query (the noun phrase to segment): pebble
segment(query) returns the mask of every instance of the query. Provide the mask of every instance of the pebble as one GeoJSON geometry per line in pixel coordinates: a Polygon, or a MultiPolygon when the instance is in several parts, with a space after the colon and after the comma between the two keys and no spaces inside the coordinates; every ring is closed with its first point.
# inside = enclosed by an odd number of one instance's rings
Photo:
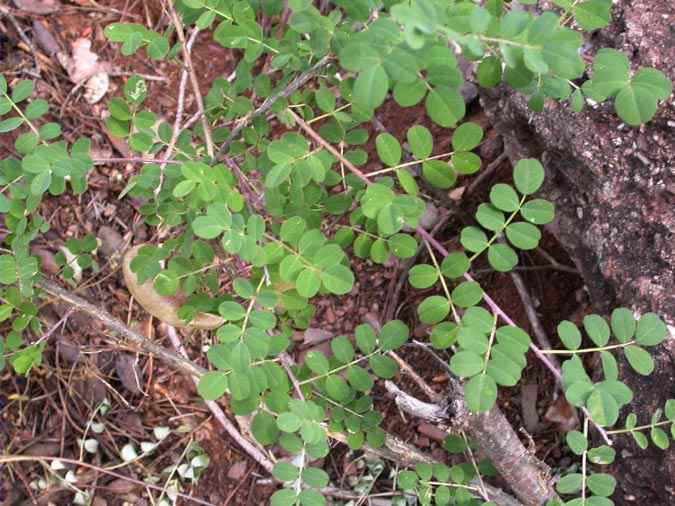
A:
{"type": "Polygon", "coordinates": [[[115,229],[109,226],[102,226],[98,232],[98,237],[101,241],[100,250],[104,258],[108,259],[115,253],[119,251],[123,244],[123,238],[115,229]]]}
{"type": "Polygon", "coordinates": [[[240,481],[244,476],[247,470],[247,466],[245,461],[237,461],[230,467],[227,473],[227,478],[236,481],[240,481]]]}

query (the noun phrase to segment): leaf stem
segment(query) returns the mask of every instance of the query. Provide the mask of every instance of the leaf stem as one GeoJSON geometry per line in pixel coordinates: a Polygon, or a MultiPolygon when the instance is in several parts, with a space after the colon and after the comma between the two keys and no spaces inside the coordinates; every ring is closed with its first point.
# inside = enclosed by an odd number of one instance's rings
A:
{"type": "Polygon", "coordinates": [[[621,348],[627,347],[627,346],[635,344],[635,341],[631,340],[630,342],[624,343],[602,347],[587,348],[583,349],[573,350],[540,350],[542,354],[551,355],[573,355],[585,353],[598,352],[621,348]]]}
{"type": "Polygon", "coordinates": [[[366,174],[366,177],[370,178],[379,175],[397,170],[401,168],[422,164],[426,162],[443,158],[448,157],[454,154],[456,152],[452,151],[449,152],[424,158],[419,160],[413,160],[408,162],[384,169],[383,169],[366,174]]]}
{"type": "Polygon", "coordinates": [[[653,428],[653,427],[657,427],[671,424],[675,424],[675,421],[669,420],[665,420],[652,424],[648,424],[640,426],[635,427],[631,429],[620,429],[607,431],[607,434],[612,435],[616,435],[634,432],[636,431],[640,431],[653,428]]]}
{"type": "Polygon", "coordinates": [[[340,366],[325,373],[299,382],[299,386],[307,384],[336,373],[360,362],[371,357],[372,356],[381,352],[380,348],[370,353],[341,366],[340,366]]]}
{"type": "Polygon", "coordinates": [[[41,144],[48,145],[44,140],[40,139],[40,135],[38,130],[33,124],[25,115],[23,112],[10,97],[7,93],[3,93],[3,95],[8,101],[16,112],[20,116],[33,132],[40,140],[41,144]]]}
{"type": "Polygon", "coordinates": [[[455,321],[459,324],[460,320],[453,302],[445,279],[440,269],[439,265],[431,247],[425,239],[425,246],[426,246],[438,275],[447,299],[450,305],[455,321]]]}
{"type": "MultiPolygon", "coordinates": [[[[587,461],[587,455],[588,451],[587,449],[583,451],[582,460],[582,468],[581,472],[582,476],[582,483],[581,488],[582,498],[582,506],[585,506],[586,502],[586,485],[587,477],[586,479],[587,461]]],[[[587,441],[588,437],[588,430],[589,418],[587,415],[584,419],[584,427],[583,425],[584,433],[584,437],[587,441]]]]}

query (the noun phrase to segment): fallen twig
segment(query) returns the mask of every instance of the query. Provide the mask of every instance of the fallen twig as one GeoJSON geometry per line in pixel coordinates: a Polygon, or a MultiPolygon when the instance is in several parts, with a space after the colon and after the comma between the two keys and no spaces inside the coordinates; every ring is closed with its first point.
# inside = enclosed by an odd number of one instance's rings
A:
{"type": "MultiPolygon", "coordinates": [[[[214,157],[214,147],[211,132],[205,112],[203,100],[199,85],[190,54],[192,45],[191,43],[188,47],[185,36],[182,23],[173,5],[173,0],[168,0],[168,5],[173,23],[176,29],[176,33],[181,44],[183,56],[184,64],[189,75],[198,110],[201,114],[202,127],[208,155],[212,158],[214,157]]],[[[198,27],[194,27],[190,38],[193,44],[199,31],[198,27]]]]}
{"type": "MultiPolygon", "coordinates": [[[[216,401],[206,401],[205,403],[215,418],[225,430],[237,443],[243,450],[269,473],[274,466],[274,462],[249,441],[241,435],[239,431],[227,417],[216,401]]],[[[189,360],[187,353],[178,336],[174,327],[167,325],[167,334],[173,346],[178,354],[187,360],[189,360]]],[[[199,375],[192,374],[192,379],[196,387],[199,382],[199,375]]]]}
{"type": "Polygon", "coordinates": [[[220,147],[215,156],[216,161],[221,161],[224,155],[234,140],[236,140],[244,128],[248,126],[254,118],[266,113],[279,99],[288,97],[307,82],[321,72],[332,60],[332,55],[326,55],[314,65],[288,83],[285,88],[269,97],[256,109],[239,120],[239,123],[235,126],[230,134],[220,147]]]}

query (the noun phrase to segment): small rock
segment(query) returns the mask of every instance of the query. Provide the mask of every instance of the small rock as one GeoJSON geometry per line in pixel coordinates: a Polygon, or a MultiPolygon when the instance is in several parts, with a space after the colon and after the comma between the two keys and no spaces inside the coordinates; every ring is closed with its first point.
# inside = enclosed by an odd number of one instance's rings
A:
{"type": "Polygon", "coordinates": [[[107,490],[114,494],[122,495],[129,494],[133,492],[138,489],[138,485],[136,484],[120,478],[121,479],[115,479],[105,486],[107,490]]]}
{"type": "Polygon", "coordinates": [[[446,432],[431,424],[427,423],[421,423],[418,427],[418,432],[423,435],[426,436],[430,439],[437,441],[444,441],[447,436],[446,432]]]}
{"type": "Polygon", "coordinates": [[[139,438],[143,438],[147,437],[146,431],[142,421],[137,413],[130,411],[126,411],[121,414],[117,420],[118,425],[134,436],[139,438]]]}
{"type": "Polygon", "coordinates": [[[431,442],[430,442],[429,438],[425,437],[421,437],[417,438],[417,446],[422,448],[426,448],[430,446],[431,442]]]}
{"type": "Polygon", "coordinates": [[[419,324],[414,328],[413,332],[413,336],[417,339],[421,339],[427,337],[429,329],[429,326],[423,324],[419,324]]]}
{"type": "Polygon", "coordinates": [[[324,316],[325,316],[326,320],[329,324],[332,324],[336,322],[336,317],[334,312],[331,306],[328,306],[326,309],[324,316]]]}
{"type": "Polygon", "coordinates": [[[23,451],[24,454],[34,456],[55,456],[59,455],[60,449],[60,444],[56,443],[37,443],[23,451]]]}
{"type": "Polygon", "coordinates": [[[503,142],[501,136],[497,135],[498,136],[490,137],[486,138],[480,148],[480,155],[482,159],[486,162],[490,162],[496,159],[501,153],[503,149],[503,142]]]}
{"type": "Polygon", "coordinates": [[[58,346],[57,346],[59,355],[64,361],[70,364],[74,364],[79,363],[82,359],[82,355],[79,346],[67,340],[61,336],[58,340],[58,346]]]}
{"type": "Polygon", "coordinates": [[[381,329],[381,324],[377,313],[371,311],[364,315],[363,322],[372,326],[378,333],[381,329]]]}
{"type": "Polygon", "coordinates": [[[302,340],[305,345],[315,345],[327,341],[333,337],[333,333],[327,331],[323,329],[309,327],[304,333],[302,340]]]}
{"type": "Polygon", "coordinates": [[[466,104],[470,103],[478,96],[478,90],[475,84],[468,82],[466,82],[461,86],[459,91],[463,98],[466,104]]]}
{"type": "Polygon", "coordinates": [[[230,467],[227,473],[227,478],[228,478],[234,481],[240,481],[244,476],[247,470],[247,465],[245,461],[237,461],[230,467]]]}
{"type": "Polygon", "coordinates": [[[433,203],[429,202],[426,207],[425,211],[419,221],[419,226],[426,230],[430,230],[438,223],[439,217],[439,212],[437,207],[433,203]]]}
{"type": "Polygon", "coordinates": [[[33,14],[44,15],[56,12],[62,8],[62,3],[58,0],[12,0],[17,8],[33,14]]]}
{"type": "Polygon", "coordinates": [[[115,229],[109,226],[102,226],[98,232],[98,237],[101,241],[100,250],[104,258],[107,259],[120,250],[123,244],[123,238],[115,229]]]}
{"type": "Polygon", "coordinates": [[[55,274],[59,272],[60,268],[56,263],[54,258],[54,254],[48,250],[38,247],[32,247],[31,250],[32,254],[38,256],[40,260],[42,271],[51,274],[55,274]]]}
{"type": "Polygon", "coordinates": [[[535,383],[524,383],[521,387],[521,407],[524,424],[527,431],[531,434],[535,434],[539,424],[539,418],[537,410],[538,385],[535,383]]]}
{"type": "Polygon", "coordinates": [[[141,393],[142,374],[138,366],[137,359],[129,354],[119,354],[115,362],[115,369],[118,377],[123,386],[129,391],[135,394],[141,393]]]}

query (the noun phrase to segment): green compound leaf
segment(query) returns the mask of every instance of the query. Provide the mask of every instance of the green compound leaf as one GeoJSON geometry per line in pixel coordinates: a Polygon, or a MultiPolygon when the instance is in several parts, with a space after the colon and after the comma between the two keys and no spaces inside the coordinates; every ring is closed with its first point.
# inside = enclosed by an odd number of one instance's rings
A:
{"type": "Polygon", "coordinates": [[[445,297],[437,296],[430,296],[423,300],[422,303],[418,306],[417,311],[421,322],[430,325],[438,323],[446,318],[450,311],[450,303],[445,297]]]}
{"type": "Polygon", "coordinates": [[[614,335],[620,342],[624,343],[629,341],[634,336],[636,329],[636,322],[631,311],[626,308],[616,308],[611,315],[611,328],[614,335]]]}
{"type": "Polygon", "coordinates": [[[588,451],[588,457],[591,462],[595,464],[603,465],[607,465],[613,463],[615,458],[616,452],[613,448],[604,445],[597,448],[594,448],[588,451]]]}
{"type": "Polygon", "coordinates": [[[583,321],[584,327],[591,340],[599,347],[603,347],[608,343],[610,336],[610,329],[605,319],[601,316],[592,314],[584,317],[583,321]]]}
{"type": "Polygon", "coordinates": [[[334,265],[321,272],[321,280],[328,291],[337,295],[343,295],[351,291],[354,283],[354,276],[350,269],[342,265],[334,265]]]}
{"type": "Polygon", "coordinates": [[[582,337],[580,332],[576,325],[569,321],[565,320],[557,325],[557,332],[560,339],[568,350],[578,350],[581,344],[582,337]]]}
{"type": "Polygon", "coordinates": [[[659,344],[666,338],[667,332],[667,328],[664,322],[654,313],[647,313],[642,316],[638,322],[635,335],[635,339],[637,343],[643,346],[654,346],[659,344]]]}
{"type": "Polygon", "coordinates": [[[408,327],[401,320],[393,320],[386,323],[382,328],[379,339],[381,348],[384,351],[389,351],[397,349],[404,345],[408,341],[409,333],[408,327]]]}
{"type": "Polygon", "coordinates": [[[577,473],[571,473],[561,478],[556,485],[557,491],[562,494],[572,494],[577,492],[581,490],[583,478],[581,474],[577,473]]]}
{"type": "Polygon", "coordinates": [[[580,432],[575,430],[567,433],[566,437],[566,441],[571,450],[577,455],[582,455],[588,448],[588,442],[585,436],[580,432]]]}
{"type": "Polygon", "coordinates": [[[593,494],[603,497],[608,497],[613,494],[616,486],[616,479],[611,475],[603,473],[594,473],[587,477],[587,486],[593,494]]]}
{"type": "Polygon", "coordinates": [[[511,243],[518,248],[524,250],[531,250],[537,247],[541,238],[541,231],[535,226],[526,222],[516,222],[509,224],[506,228],[506,236],[511,243]]]}
{"type": "Polygon", "coordinates": [[[300,476],[300,472],[299,468],[292,464],[288,462],[284,461],[278,461],[274,466],[272,470],[272,475],[278,480],[282,482],[287,482],[295,480],[300,476]]]}
{"type": "Polygon", "coordinates": [[[465,399],[469,408],[473,412],[485,412],[490,410],[495,404],[497,396],[497,386],[494,379],[490,376],[485,374],[480,374],[470,379],[464,386],[465,399]]]}
{"type": "Polygon", "coordinates": [[[359,105],[367,109],[374,109],[378,107],[383,103],[388,91],[389,81],[386,73],[382,65],[377,64],[366,68],[359,73],[354,85],[354,101],[359,105]]]}
{"type": "Polygon", "coordinates": [[[514,182],[517,189],[522,195],[529,195],[535,193],[541,186],[545,176],[543,167],[539,161],[535,159],[522,159],[515,166],[513,174],[514,182]]]}
{"type": "Polygon", "coordinates": [[[443,259],[440,268],[442,274],[447,277],[452,279],[462,277],[469,269],[471,264],[469,259],[464,252],[456,251],[457,252],[452,252],[443,259]]]}
{"type": "Polygon", "coordinates": [[[279,436],[279,431],[275,419],[269,413],[263,412],[259,412],[254,417],[251,424],[251,431],[256,440],[263,445],[270,445],[275,443],[279,436]]]}
{"type": "Polygon", "coordinates": [[[488,247],[488,241],[487,237],[483,231],[476,227],[466,227],[462,229],[460,236],[460,243],[468,250],[472,252],[479,252],[488,247]]]}
{"type": "Polygon", "coordinates": [[[491,266],[496,270],[500,272],[508,272],[516,266],[518,262],[518,257],[516,253],[512,248],[505,244],[494,244],[489,247],[488,254],[488,260],[491,266]]]}
{"type": "Polygon", "coordinates": [[[422,172],[424,179],[428,181],[434,187],[442,189],[447,189],[452,187],[456,183],[457,176],[453,168],[446,162],[439,160],[431,160],[423,163],[422,168],[422,172]]]}
{"type": "Polygon", "coordinates": [[[389,247],[396,257],[404,259],[410,258],[414,256],[417,250],[418,245],[416,240],[410,235],[401,233],[389,237],[389,247]]]}
{"type": "Polygon", "coordinates": [[[483,296],[483,290],[477,282],[472,282],[466,281],[454,288],[451,295],[454,303],[463,308],[474,306],[479,303],[483,296]]]}
{"type": "Polygon", "coordinates": [[[291,433],[295,432],[300,428],[302,424],[302,420],[297,414],[289,412],[281,413],[277,419],[277,425],[280,430],[284,432],[291,433]]]}
{"type": "Polygon", "coordinates": [[[369,364],[374,373],[379,377],[385,379],[390,379],[394,377],[398,370],[396,363],[388,356],[378,354],[370,357],[369,364]]]}
{"type": "Polygon", "coordinates": [[[319,375],[327,374],[330,369],[329,363],[327,359],[323,353],[319,351],[311,351],[306,354],[305,360],[305,365],[313,372],[319,375]]]}
{"type": "Polygon", "coordinates": [[[413,287],[419,289],[424,289],[433,286],[438,280],[438,272],[433,265],[424,264],[420,264],[413,267],[408,273],[408,280],[413,287]]]}
{"type": "Polygon", "coordinates": [[[477,124],[472,122],[462,123],[453,133],[452,138],[452,145],[455,151],[470,151],[479,145],[483,138],[483,129],[477,124]]]}
{"type": "Polygon", "coordinates": [[[481,372],[484,367],[484,359],[479,355],[471,351],[460,351],[452,356],[450,363],[450,368],[454,374],[460,377],[471,377],[481,372]]]}
{"type": "Polygon", "coordinates": [[[637,126],[650,120],[655,115],[658,99],[665,100],[672,92],[672,82],[661,72],[654,69],[642,69],[635,74],[630,83],[619,91],[615,100],[615,107],[618,115],[627,123],[632,126],[637,126]]]}
{"type": "Polygon", "coordinates": [[[512,212],[517,211],[520,207],[520,200],[516,192],[510,185],[499,183],[492,187],[490,194],[490,200],[495,207],[506,212],[512,212]]]}
{"type": "Polygon", "coordinates": [[[547,224],[553,221],[555,213],[554,205],[550,202],[542,199],[536,199],[525,202],[520,211],[521,215],[529,222],[539,225],[547,224]]]}
{"type": "Polygon", "coordinates": [[[197,388],[198,393],[206,400],[216,400],[224,395],[227,388],[227,377],[223,372],[217,371],[208,372],[201,376],[197,388]]]}
{"type": "Polygon", "coordinates": [[[421,125],[416,125],[407,130],[407,140],[411,151],[414,156],[419,159],[423,159],[429,157],[433,149],[433,138],[431,132],[425,127],[421,125]]]}
{"type": "Polygon", "coordinates": [[[502,230],[504,227],[506,219],[502,211],[500,211],[490,204],[483,203],[479,205],[475,215],[476,219],[481,226],[491,231],[497,232],[502,230]]]}
{"type": "Polygon", "coordinates": [[[270,506],[295,506],[297,503],[297,496],[294,490],[288,489],[280,489],[274,493],[270,499],[270,506]]]}
{"type": "Polygon", "coordinates": [[[612,395],[605,391],[596,389],[591,392],[586,401],[586,406],[590,413],[593,420],[601,426],[606,427],[614,425],[618,419],[619,413],[619,406],[616,400],[612,395]]]}
{"type": "Polygon", "coordinates": [[[355,340],[358,347],[363,354],[369,354],[373,352],[377,344],[377,337],[372,326],[368,324],[361,324],[355,328],[355,340]]]}
{"type": "Polygon", "coordinates": [[[479,64],[476,71],[476,75],[478,82],[482,87],[489,88],[496,86],[502,81],[502,64],[500,60],[493,56],[489,56],[482,60],[479,64]]]}
{"type": "Polygon", "coordinates": [[[427,113],[432,120],[440,126],[447,128],[455,125],[466,113],[464,98],[456,90],[439,87],[429,92],[425,104],[427,113]]]}
{"type": "Polygon", "coordinates": [[[627,360],[633,369],[638,373],[644,376],[650,375],[654,369],[654,362],[649,352],[638,346],[630,345],[625,347],[623,351],[627,360]]]}
{"type": "Polygon", "coordinates": [[[611,20],[611,10],[612,0],[586,0],[577,5],[574,9],[574,15],[575,19],[584,30],[591,31],[599,29],[608,26],[611,20]]]}
{"type": "Polygon", "coordinates": [[[400,161],[402,152],[401,147],[397,139],[388,133],[382,133],[377,136],[376,141],[376,150],[381,161],[385,164],[391,167],[396,166],[400,161]]]}

